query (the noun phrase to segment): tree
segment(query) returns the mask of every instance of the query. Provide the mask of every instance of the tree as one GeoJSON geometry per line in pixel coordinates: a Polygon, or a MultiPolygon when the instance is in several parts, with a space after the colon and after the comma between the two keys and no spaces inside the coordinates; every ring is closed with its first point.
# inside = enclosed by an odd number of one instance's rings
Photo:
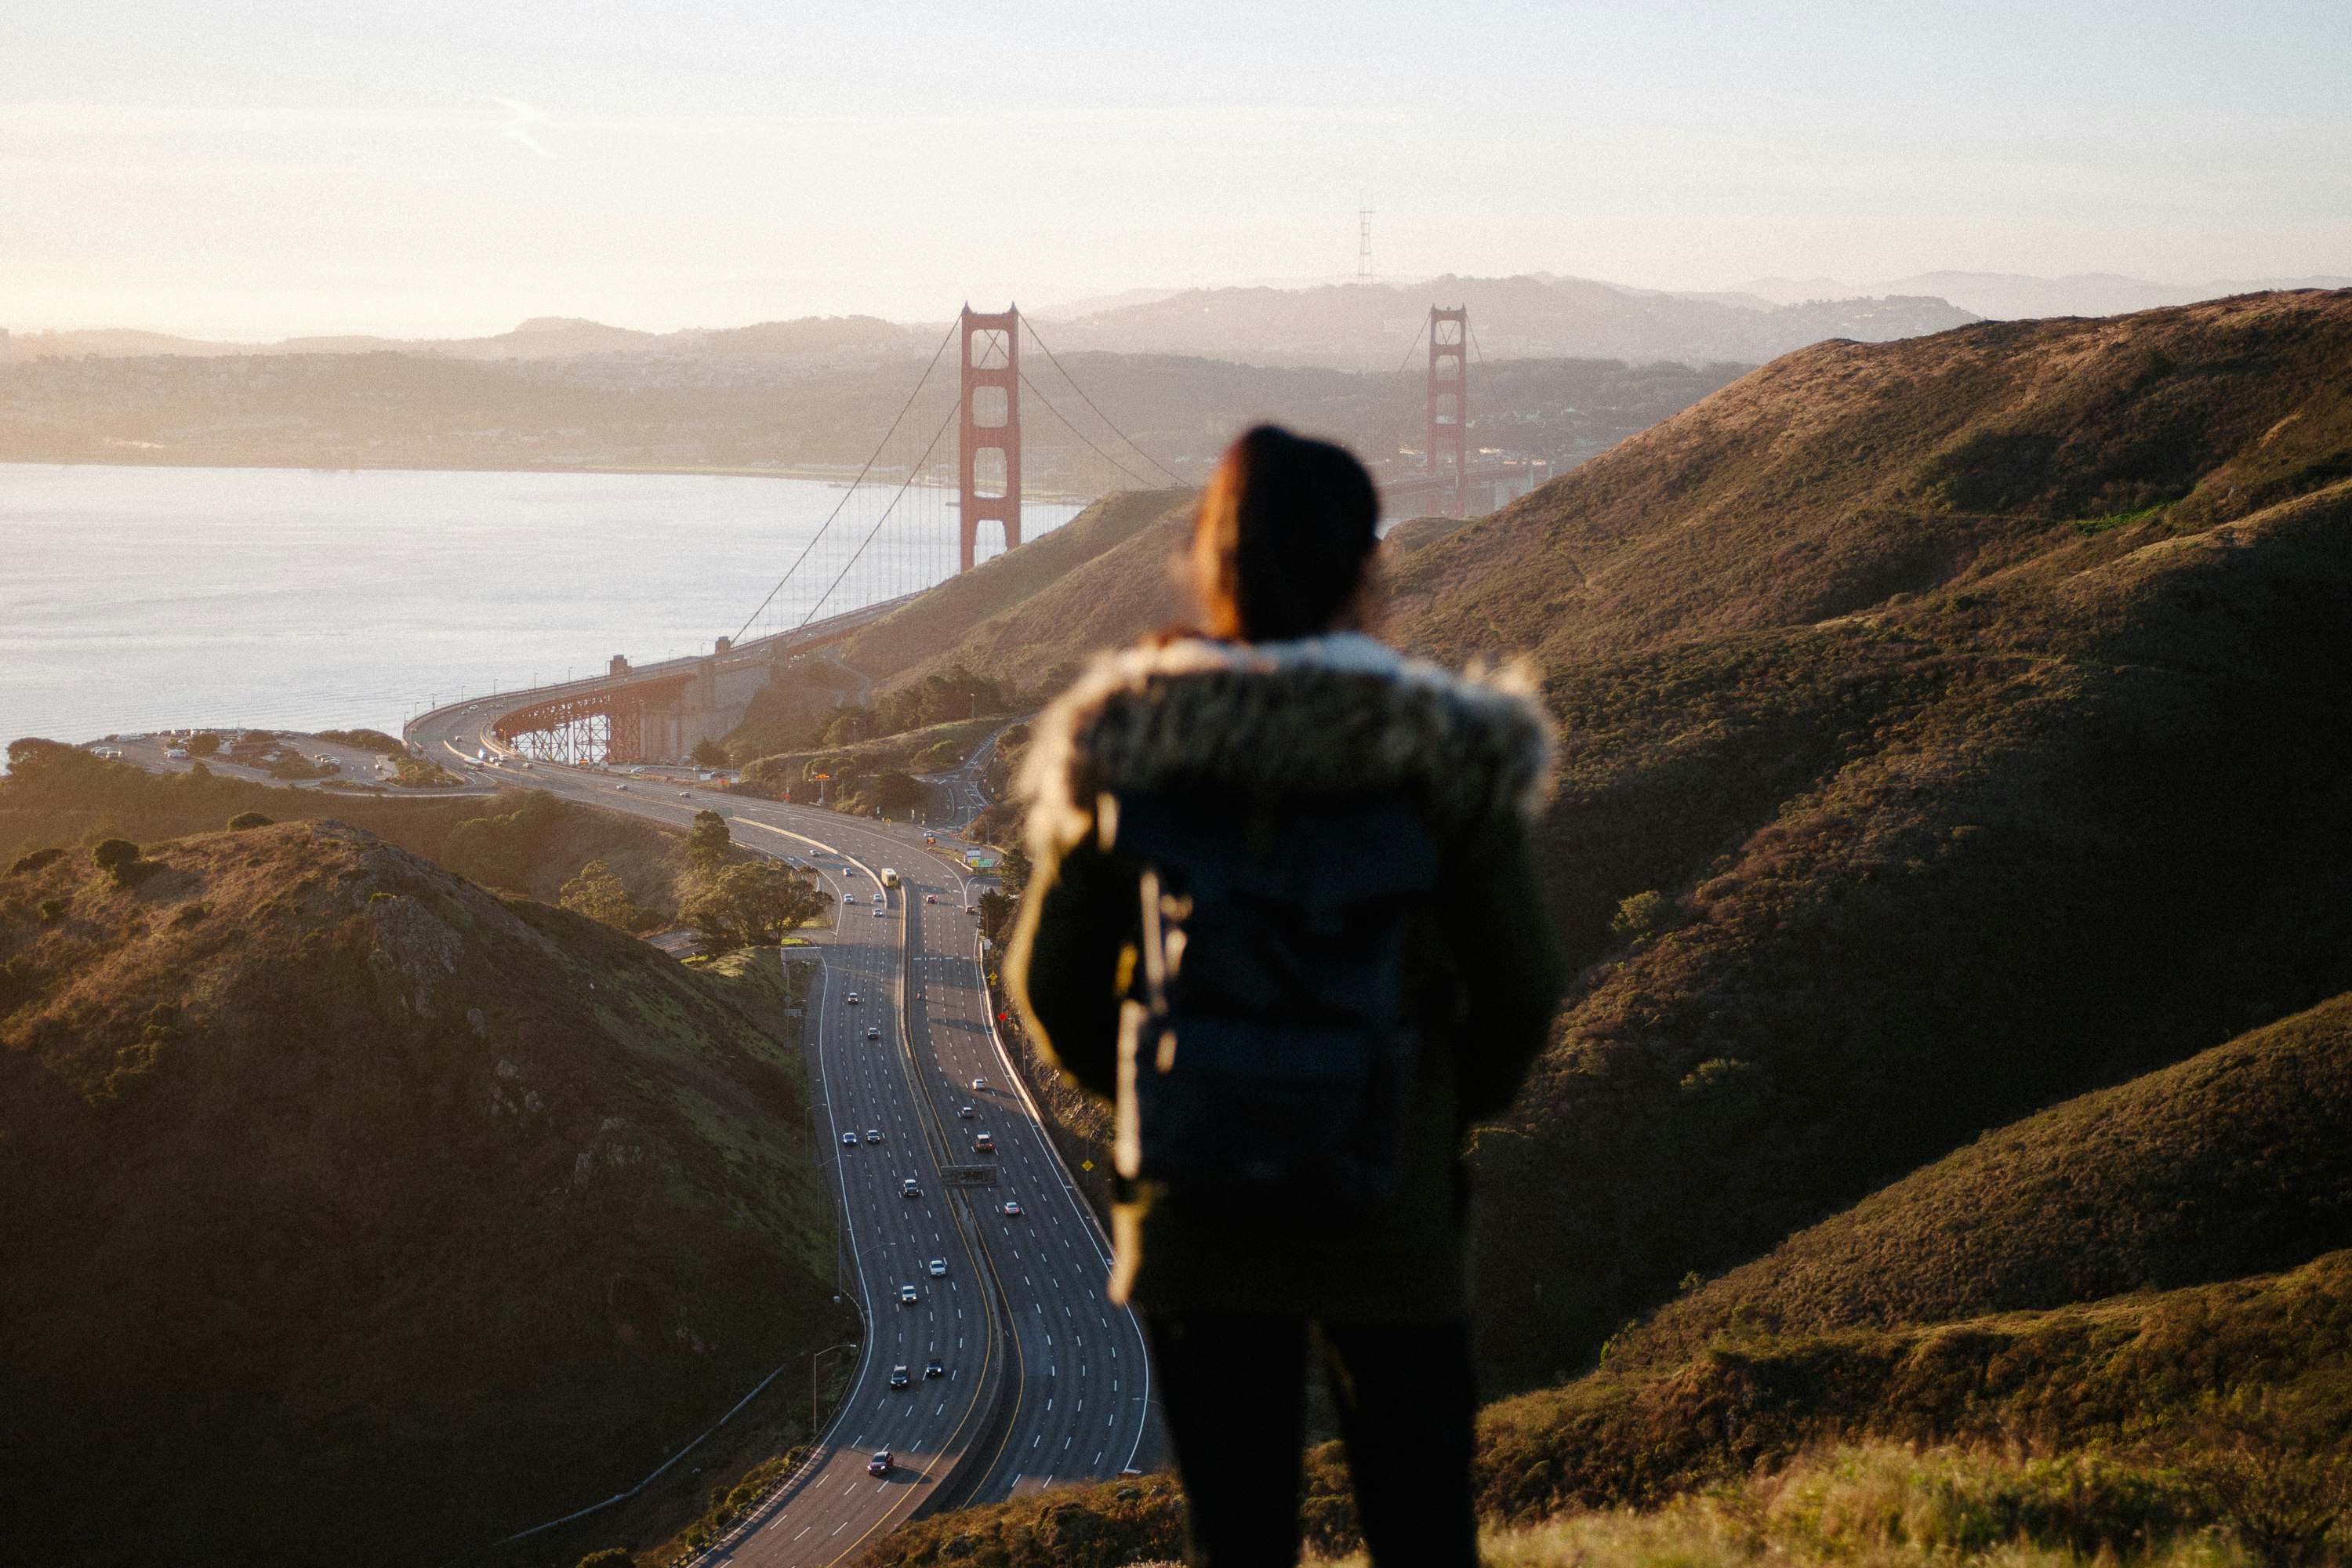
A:
{"type": "Polygon", "coordinates": [[[134,868],[140,864],[140,855],[137,846],[131,841],[120,838],[108,838],[98,844],[92,850],[92,859],[97,866],[120,884],[132,880],[134,868]]]}
{"type": "Polygon", "coordinates": [[[716,811],[702,809],[695,814],[688,837],[687,847],[689,861],[697,873],[705,876],[716,871],[724,861],[732,841],[728,821],[716,811]]]}
{"type": "Polygon", "coordinates": [[[777,944],[794,929],[824,915],[832,904],[832,897],[819,889],[814,879],[774,861],[763,859],[726,867],[706,878],[679,910],[680,922],[695,932],[706,951],[721,952],[747,946],[777,944]]]}
{"type": "Polygon", "coordinates": [[[618,876],[601,859],[591,860],[560,889],[559,901],[562,907],[631,934],[641,934],[659,928],[666,921],[661,911],[634,902],[618,876]]]}
{"type": "Polygon", "coordinates": [[[222,748],[223,739],[217,732],[205,731],[191,736],[187,743],[187,749],[194,757],[205,757],[217,754],[222,748]]]}
{"type": "Polygon", "coordinates": [[[697,742],[691,752],[689,760],[697,768],[721,769],[731,766],[731,758],[724,747],[715,741],[706,739],[697,742]]]}
{"type": "Polygon", "coordinates": [[[257,811],[245,811],[237,814],[227,820],[226,826],[228,830],[239,832],[272,825],[273,819],[257,811]]]}
{"type": "Polygon", "coordinates": [[[891,769],[882,772],[877,778],[873,799],[882,812],[896,816],[906,816],[928,799],[928,788],[904,770],[891,769]]]}

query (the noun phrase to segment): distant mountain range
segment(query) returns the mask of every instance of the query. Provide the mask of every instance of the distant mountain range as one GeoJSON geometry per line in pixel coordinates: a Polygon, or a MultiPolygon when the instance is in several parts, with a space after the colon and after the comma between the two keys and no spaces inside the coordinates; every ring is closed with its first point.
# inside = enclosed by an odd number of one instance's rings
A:
{"type": "Polygon", "coordinates": [[[576,318],[547,317],[529,319],[509,332],[472,339],[407,340],[362,335],[297,337],[268,343],[209,341],[120,328],[11,334],[0,329],[0,363],[53,356],[112,358],[152,356],[203,357],[390,353],[477,360],[557,360],[595,355],[678,356],[695,358],[745,356],[805,360],[814,366],[866,362],[928,352],[940,329],[933,325],[916,329],[865,316],[803,318],[730,329],[689,329],[668,333],[641,331],[576,318]]]}
{"type": "MultiPolygon", "coordinates": [[[[1262,365],[1391,372],[1412,359],[1432,304],[1469,306],[1475,358],[1599,358],[1634,362],[1755,364],[1827,339],[1882,342],[1941,331],[1978,320],[2114,315],[2263,290],[2352,287],[2352,276],[2167,283],[2102,273],[2053,278],[1947,270],[1860,285],[1826,278],[1764,277],[1719,291],[1661,290],[1542,272],[1506,278],[1443,277],[1405,282],[1314,282],[1180,289],[1142,288],[1046,308],[1034,315],[1054,350],[1189,355],[1262,365]]],[[[507,332],[475,338],[407,340],[363,335],[296,337],[267,343],[207,341],[124,328],[0,333],[0,363],[51,357],[203,357],[386,353],[482,361],[758,361],[773,369],[831,368],[925,356],[939,341],[944,322],[898,323],[855,314],[654,333],[571,317],[534,317],[507,332]]]]}
{"type": "Polygon", "coordinates": [[[1257,363],[1391,371],[1411,357],[1432,304],[1469,307],[1475,354],[1492,359],[1594,357],[1635,361],[1755,363],[1827,338],[1886,341],[1946,330],[1979,319],[1938,298],[1906,296],[1806,301],[1783,306],[1763,300],[1683,296],[1584,279],[1543,276],[1483,279],[1447,276],[1412,284],[1351,283],[1290,289],[1265,287],[1190,289],[1160,297],[1146,289],[1044,321],[1056,350],[1185,353],[1257,363]]]}
{"type": "Polygon", "coordinates": [[[2116,315],[2260,291],[2352,287],[2352,276],[2324,276],[2210,281],[2200,284],[2164,283],[2108,273],[2085,273],[2051,279],[2020,274],[1942,270],[1858,287],[1832,279],[1764,278],[1744,284],[1733,292],[1701,297],[1728,300],[1744,298],[1764,308],[1863,294],[1935,295],[1977,315],[1996,320],[2116,315]]]}

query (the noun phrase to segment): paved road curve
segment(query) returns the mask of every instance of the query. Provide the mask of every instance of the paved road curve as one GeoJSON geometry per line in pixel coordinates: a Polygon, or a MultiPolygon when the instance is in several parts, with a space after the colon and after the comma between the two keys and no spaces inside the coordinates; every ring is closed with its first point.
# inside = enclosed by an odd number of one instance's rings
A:
{"type": "Polygon", "coordinates": [[[450,707],[412,724],[409,734],[436,760],[595,805],[683,826],[697,808],[728,806],[738,844],[812,867],[837,899],[835,930],[819,937],[823,970],[810,1000],[816,1077],[814,1112],[843,1217],[850,1279],[867,1326],[854,1380],[814,1461],[746,1530],[705,1561],[795,1568],[841,1563],[941,1493],[953,1501],[992,1500],[1058,1482],[1104,1479],[1154,1462],[1159,1447],[1141,1332],[1132,1314],[1105,1301],[1108,1244],[1066,1173],[988,1021],[970,887],[959,866],[924,848],[920,833],[825,812],[634,779],[540,763],[530,772],[469,769],[495,709],[450,707]],[[891,1447],[898,1467],[880,1479],[866,1471],[873,1450],[891,1447]],[[886,865],[899,870],[904,886],[886,893],[876,879],[886,865]],[[908,1369],[907,1388],[888,1386],[897,1366],[908,1369]]]}

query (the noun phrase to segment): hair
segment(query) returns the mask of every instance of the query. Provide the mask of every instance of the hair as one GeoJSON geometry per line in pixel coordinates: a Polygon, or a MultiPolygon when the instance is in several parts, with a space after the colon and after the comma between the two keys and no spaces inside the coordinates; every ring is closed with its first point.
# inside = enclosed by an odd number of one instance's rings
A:
{"type": "Polygon", "coordinates": [[[1372,479],[1360,463],[1344,448],[1267,425],[1251,428],[1228,447],[1203,496],[1193,535],[1191,568],[1207,633],[1255,643],[1312,636],[1360,621],[1371,583],[1370,564],[1377,544],[1378,500],[1372,479]]]}

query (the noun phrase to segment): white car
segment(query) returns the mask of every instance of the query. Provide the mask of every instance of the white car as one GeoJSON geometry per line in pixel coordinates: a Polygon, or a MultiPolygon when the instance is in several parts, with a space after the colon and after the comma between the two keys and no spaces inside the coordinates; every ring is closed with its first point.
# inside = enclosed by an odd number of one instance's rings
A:
{"type": "Polygon", "coordinates": [[[932,1278],[944,1278],[948,1272],[948,1266],[945,1259],[936,1258],[929,1261],[928,1271],[932,1278]]]}
{"type": "Polygon", "coordinates": [[[866,1037],[869,1040],[877,1040],[881,1037],[878,1026],[869,1026],[866,1037]]]}
{"type": "Polygon", "coordinates": [[[887,910],[877,905],[873,911],[874,918],[882,919],[887,917],[887,910]]]}
{"type": "Polygon", "coordinates": [[[916,1286],[909,1284],[900,1286],[898,1292],[898,1299],[902,1304],[916,1304],[919,1299],[919,1294],[916,1286]]]}
{"type": "Polygon", "coordinates": [[[971,1080],[971,1087],[974,1092],[985,1091],[987,1088],[987,1080],[985,1076],[976,1077],[971,1080]]]}
{"type": "Polygon", "coordinates": [[[861,1001],[859,994],[853,991],[846,995],[846,1005],[859,1005],[861,1001]]]}
{"type": "Polygon", "coordinates": [[[624,782],[614,786],[616,792],[626,792],[630,790],[631,786],[628,783],[624,782]]]}
{"type": "Polygon", "coordinates": [[[856,905],[860,901],[855,893],[844,893],[843,902],[846,905],[856,905]]]}

